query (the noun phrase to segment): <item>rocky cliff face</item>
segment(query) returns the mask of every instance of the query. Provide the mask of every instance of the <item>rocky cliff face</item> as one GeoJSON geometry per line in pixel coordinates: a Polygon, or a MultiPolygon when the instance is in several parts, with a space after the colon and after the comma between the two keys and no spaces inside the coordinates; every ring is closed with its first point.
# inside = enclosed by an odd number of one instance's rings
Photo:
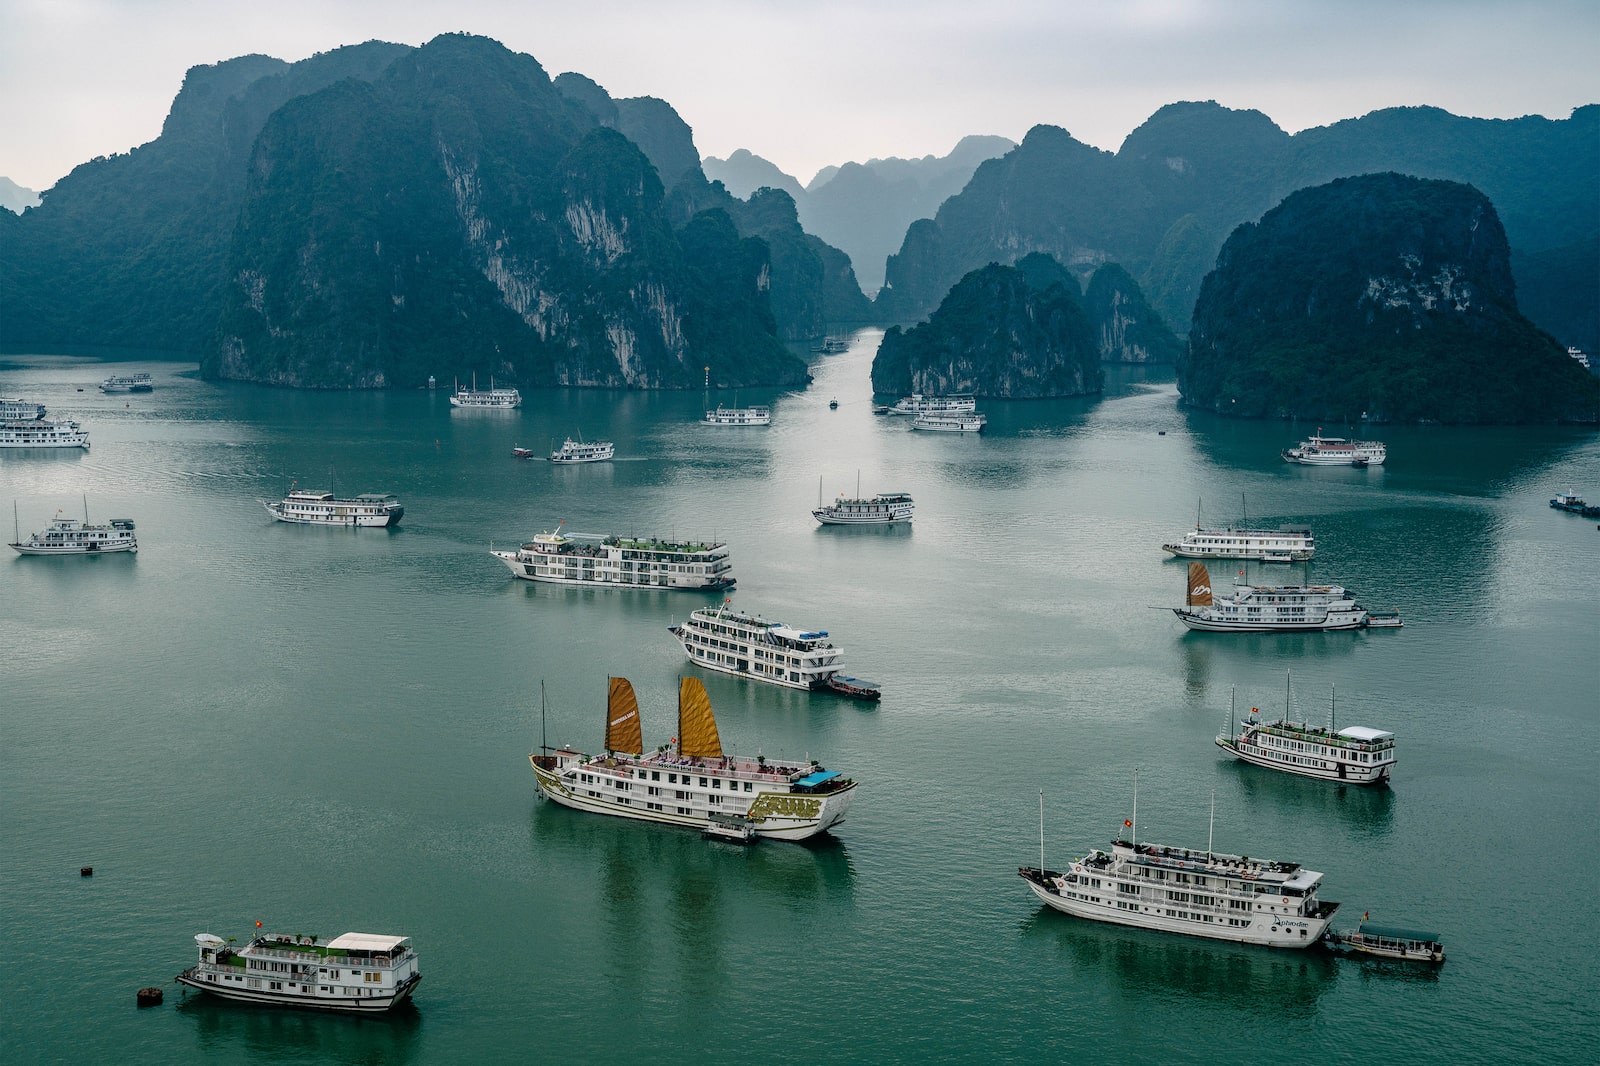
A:
{"type": "Polygon", "coordinates": [[[1091,279],[1085,295],[1086,309],[1095,328],[1100,358],[1106,362],[1164,364],[1175,363],[1183,351],[1183,345],[1149,305],[1138,285],[1119,264],[1109,263],[1097,269],[1091,279]]]}
{"type": "Polygon", "coordinates": [[[1471,186],[1386,173],[1345,179],[1297,192],[1254,224],[1241,226],[1230,237],[1201,288],[1187,352],[1177,367],[1182,402],[1226,414],[1354,420],[1362,416],[1454,422],[1522,422],[1596,419],[1600,384],[1580,370],[1557,343],[1518,313],[1506,237],[1492,203],[1471,186]]]}
{"type": "Polygon", "coordinates": [[[894,326],[886,332],[872,367],[873,390],[882,393],[971,393],[979,396],[1022,399],[1081,395],[1099,392],[1103,383],[1092,328],[1079,297],[1077,284],[1058,263],[1043,256],[1030,256],[1013,268],[993,264],[964,276],[926,323],[905,332],[894,326]]]}

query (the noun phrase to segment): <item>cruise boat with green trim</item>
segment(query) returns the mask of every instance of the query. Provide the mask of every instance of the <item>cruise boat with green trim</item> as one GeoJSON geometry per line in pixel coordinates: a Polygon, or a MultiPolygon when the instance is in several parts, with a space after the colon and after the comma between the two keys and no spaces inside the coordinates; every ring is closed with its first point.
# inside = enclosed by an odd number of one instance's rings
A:
{"type": "Polygon", "coordinates": [[[800,762],[727,754],[723,748],[708,694],[698,677],[680,677],[677,731],[667,743],[645,753],[637,696],[627,678],[608,678],[604,749],[593,756],[565,746],[528,755],[541,795],[572,809],[701,830],[725,837],[748,828],[756,837],[796,841],[822,834],[842,822],[854,796],[856,782],[811,760],[800,762]]]}
{"type": "Polygon", "coordinates": [[[735,585],[727,545],[715,542],[673,541],[562,533],[559,522],[557,530],[541,532],[514,551],[490,549],[491,554],[505,564],[518,579],[561,584],[717,592],[735,585]]]}
{"type": "Polygon", "coordinates": [[[237,949],[230,942],[206,932],[195,936],[198,953],[197,963],[176,977],[177,983],[226,999],[248,1003],[354,1013],[382,1013],[394,1008],[412,996],[421,979],[417,956],[408,937],[350,932],[329,940],[310,935],[262,934],[237,949]]]}
{"type": "Polygon", "coordinates": [[[1336,727],[1331,700],[1329,725],[1324,728],[1289,719],[1287,693],[1285,716],[1269,723],[1261,718],[1259,708],[1253,706],[1238,732],[1233,732],[1233,713],[1230,707],[1229,732],[1215,737],[1215,744],[1239,760],[1259,766],[1328,781],[1360,785],[1380,785],[1388,782],[1396,762],[1395,736],[1392,732],[1363,726],[1336,727]]]}

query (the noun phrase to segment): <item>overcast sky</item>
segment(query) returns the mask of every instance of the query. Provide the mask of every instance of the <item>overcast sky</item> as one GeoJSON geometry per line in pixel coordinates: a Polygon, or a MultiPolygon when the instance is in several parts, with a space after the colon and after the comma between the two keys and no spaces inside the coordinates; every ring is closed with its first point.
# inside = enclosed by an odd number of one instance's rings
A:
{"type": "Polygon", "coordinates": [[[805,181],[824,165],[875,157],[944,154],[966,133],[1000,134],[1017,140],[1036,123],[1058,124],[1085,142],[1110,150],[1163,103],[1203,99],[1262,111],[1290,132],[1395,105],[1435,105],[1465,116],[1566,118],[1575,106],[1600,101],[1600,2],[1483,2],[1479,0],[1353,0],[1337,3],[1249,0],[960,0],[590,0],[559,5],[536,0],[253,0],[0,0],[0,174],[40,191],[88,158],[122,152],[156,137],[187,68],[254,52],[289,60],[374,38],[416,45],[443,31],[486,35],[537,58],[550,75],[580,71],[617,96],[663,97],[692,126],[701,155],[723,156],[745,147],[805,181]]]}

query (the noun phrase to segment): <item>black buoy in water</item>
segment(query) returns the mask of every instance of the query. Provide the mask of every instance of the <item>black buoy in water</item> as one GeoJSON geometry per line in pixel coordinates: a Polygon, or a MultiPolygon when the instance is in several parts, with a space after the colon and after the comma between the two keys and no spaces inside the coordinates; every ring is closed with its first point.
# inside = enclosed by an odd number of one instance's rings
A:
{"type": "Polygon", "coordinates": [[[1158,431],[1158,435],[1166,435],[1166,431],[1158,431]]]}
{"type": "Polygon", "coordinates": [[[93,866],[83,866],[80,870],[80,876],[85,877],[89,877],[93,875],[93,866]]]}
{"type": "Polygon", "coordinates": [[[164,994],[161,988],[152,986],[140,989],[135,996],[138,1007],[146,1007],[159,1005],[163,1002],[164,994]]]}

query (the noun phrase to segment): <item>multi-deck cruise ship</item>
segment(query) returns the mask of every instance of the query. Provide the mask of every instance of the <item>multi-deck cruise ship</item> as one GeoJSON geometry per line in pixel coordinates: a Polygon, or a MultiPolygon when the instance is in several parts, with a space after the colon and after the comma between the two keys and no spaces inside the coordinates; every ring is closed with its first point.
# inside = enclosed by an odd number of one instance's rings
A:
{"type": "Polygon", "coordinates": [[[473,409],[511,409],[519,407],[521,402],[520,392],[514,388],[497,388],[492,377],[489,390],[477,390],[474,373],[471,388],[463,388],[457,381],[457,386],[450,396],[450,402],[454,407],[473,409]]]}
{"type": "Polygon", "coordinates": [[[1261,720],[1259,708],[1253,707],[1235,734],[1231,707],[1228,732],[1215,737],[1215,744],[1240,760],[1260,766],[1324,780],[1361,785],[1378,785],[1388,781],[1396,761],[1394,733],[1357,725],[1336,729],[1331,703],[1329,724],[1326,729],[1290,720],[1287,709],[1289,704],[1287,690],[1285,716],[1269,723],[1261,720]]]}
{"type": "Polygon", "coordinates": [[[1162,545],[1163,550],[1177,557],[1193,559],[1218,559],[1272,562],[1298,562],[1310,560],[1316,551],[1311,529],[1285,527],[1279,530],[1209,529],[1198,526],[1177,541],[1162,545]]]}
{"type": "Polygon", "coordinates": [[[333,491],[293,489],[282,501],[262,501],[269,514],[278,521],[300,524],[316,524],[349,527],[390,527],[398,525],[404,513],[404,509],[393,494],[383,493],[362,494],[346,499],[335,498],[333,491]]]}
{"type": "Polygon", "coordinates": [[[99,386],[103,393],[125,393],[153,391],[153,382],[150,374],[141,372],[130,375],[113,375],[103,380],[99,386]]]}
{"type": "Polygon", "coordinates": [[[1305,465],[1337,465],[1362,467],[1382,465],[1386,459],[1386,445],[1382,442],[1353,440],[1342,438],[1320,436],[1320,427],[1317,434],[1282,452],[1285,461],[1305,465]]]}
{"type": "Polygon", "coordinates": [[[595,462],[610,460],[614,455],[614,443],[607,441],[577,441],[567,438],[559,449],[553,451],[549,457],[551,462],[561,464],[569,464],[595,462]]]}
{"type": "Polygon", "coordinates": [[[825,525],[870,525],[903,524],[911,522],[914,515],[914,500],[906,492],[877,493],[873,498],[848,498],[841,494],[833,503],[819,506],[811,511],[815,519],[825,525]]]}
{"type": "Polygon", "coordinates": [[[976,411],[975,397],[970,395],[926,396],[919,394],[913,394],[897,401],[886,413],[894,415],[943,414],[954,414],[971,413],[976,411]]]}
{"type": "Polygon", "coordinates": [[[981,433],[986,426],[986,415],[979,413],[950,413],[918,412],[910,425],[913,430],[940,432],[971,433],[981,433]]]}
{"type": "Polygon", "coordinates": [[[1372,627],[1398,627],[1402,621],[1394,614],[1375,615],[1358,605],[1344,587],[1333,585],[1277,586],[1236,584],[1231,595],[1213,595],[1209,573],[1203,563],[1191,562],[1189,569],[1185,606],[1171,609],[1190,630],[1240,632],[1345,630],[1372,627]]]}
{"type": "Polygon", "coordinates": [[[770,406],[755,406],[744,408],[727,408],[720,405],[715,410],[707,411],[702,421],[703,424],[717,426],[769,426],[772,421],[770,406]]]}
{"type": "Polygon", "coordinates": [[[40,418],[0,423],[0,448],[81,448],[86,449],[90,448],[88,432],[77,422],[72,420],[47,421],[40,418]]]}
{"type": "Polygon", "coordinates": [[[792,688],[823,689],[843,665],[844,651],[828,641],[829,632],[801,630],[737,610],[726,604],[722,606],[705,608],[692,612],[684,624],[668,627],[692,662],[709,669],[792,688]]]}
{"type": "Polygon", "coordinates": [[[678,542],[562,533],[558,530],[541,532],[515,551],[491,550],[519,579],[566,584],[711,591],[729,588],[734,584],[727,545],[716,543],[678,542]]]}
{"type": "Polygon", "coordinates": [[[1283,948],[1305,949],[1320,941],[1339,905],[1316,898],[1322,874],[1295,864],[1116,839],[1109,853],[1095,849],[1063,872],[1031,867],[1018,868],[1031,891],[1046,905],[1081,918],[1202,937],[1283,948]]]}
{"type": "Polygon", "coordinates": [[[34,421],[44,419],[47,407],[43,404],[18,398],[0,398],[0,422],[34,421]]]}
{"type": "Polygon", "coordinates": [[[723,751],[709,697],[698,677],[680,678],[677,731],[672,741],[645,754],[637,700],[630,683],[624,678],[609,678],[604,754],[592,756],[569,748],[547,749],[529,756],[541,794],[564,806],[603,814],[701,829],[714,823],[723,827],[751,831],[757,836],[799,841],[823,833],[842,821],[854,794],[855,782],[816,763],[781,764],[761,756],[730,756],[723,751]]]}
{"type": "Polygon", "coordinates": [[[34,533],[24,542],[18,534],[16,540],[8,545],[22,555],[88,555],[138,551],[134,522],[130,519],[113,519],[107,524],[90,524],[87,520],[65,517],[59,511],[46,530],[34,533]]]}
{"type": "Polygon", "coordinates": [[[275,934],[259,935],[237,950],[221,938],[207,933],[197,934],[198,963],[175,978],[180,984],[227,999],[257,1004],[360,1013],[382,1013],[410,998],[420,980],[417,957],[408,937],[349,932],[327,941],[316,937],[275,934]]]}

